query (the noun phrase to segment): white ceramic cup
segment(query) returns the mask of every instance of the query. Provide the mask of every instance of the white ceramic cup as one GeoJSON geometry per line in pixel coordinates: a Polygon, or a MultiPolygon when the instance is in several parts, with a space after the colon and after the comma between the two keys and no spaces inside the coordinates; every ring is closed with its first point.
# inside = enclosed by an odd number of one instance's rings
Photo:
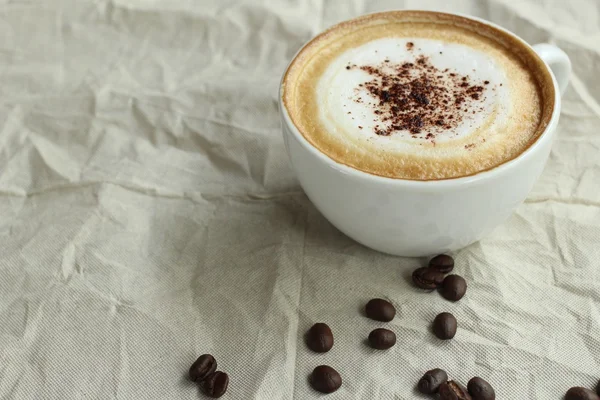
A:
{"type": "MultiPolygon", "coordinates": [[[[523,202],[541,173],[546,163],[559,119],[561,104],[560,96],[567,87],[572,66],[567,55],[557,47],[549,44],[539,44],[532,47],[543,60],[552,73],[555,96],[554,109],[550,123],[537,141],[516,158],[490,170],[462,178],[431,181],[415,181],[382,177],[363,172],[336,162],[311,145],[293,124],[282,100],[282,92],[280,88],[279,102],[285,144],[292,166],[306,194],[325,217],[341,231],[358,242],[373,249],[390,254],[411,257],[432,255],[459,249],[479,240],[508,218],[517,206],[523,202]]],[[[512,33],[490,22],[473,17],[460,15],[494,27],[516,38],[529,48],[527,43],[512,33]]]]}

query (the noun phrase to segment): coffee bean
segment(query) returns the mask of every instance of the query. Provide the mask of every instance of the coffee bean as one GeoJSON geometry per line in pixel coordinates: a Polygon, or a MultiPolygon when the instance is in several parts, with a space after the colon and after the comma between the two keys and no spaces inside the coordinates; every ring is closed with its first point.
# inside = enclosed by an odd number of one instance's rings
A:
{"type": "Polygon", "coordinates": [[[468,383],[467,387],[468,391],[474,400],[495,400],[495,392],[491,385],[486,381],[479,377],[473,377],[468,383]]]}
{"type": "Polygon", "coordinates": [[[383,322],[387,322],[392,321],[396,313],[395,307],[389,302],[383,299],[376,298],[371,300],[366,304],[365,311],[368,318],[379,321],[383,322]]]}
{"type": "Polygon", "coordinates": [[[330,328],[327,324],[321,323],[316,323],[311,327],[307,333],[306,338],[306,343],[310,350],[320,353],[328,352],[333,346],[334,342],[334,338],[332,332],[330,328]]]}
{"type": "Polygon", "coordinates": [[[217,367],[217,363],[215,359],[212,355],[208,354],[204,354],[199,357],[192,365],[189,370],[189,376],[191,380],[197,382],[201,382],[205,379],[210,375],[215,372],[217,367]]]}
{"type": "Polygon", "coordinates": [[[454,260],[450,255],[441,254],[431,259],[429,263],[429,267],[434,269],[445,274],[449,273],[453,270],[454,266],[454,260]]]}
{"type": "Polygon", "coordinates": [[[454,381],[449,381],[442,384],[439,389],[439,400],[472,400],[472,398],[469,394],[466,388],[460,384],[454,381]]]}
{"type": "Polygon", "coordinates": [[[440,291],[443,297],[451,301],[457,301],[461,299],[465,294],[467,289],[467,284],[465,280],[461,276],[457,275],[449,275],[443,280],[440,291]]]}
{"type": "Polygon", "coordinates": [[[322,365],[315,368],[312,373],[310,380],[312,388],[322,393],[330,393],[334,392],[340,388],[342,384],[342,379],[340,375],[336,370],[329,366],[322,365]]]}
{"type": "Polygon", "coordinates": [[[396,342],[396,337],[395,333],[387,329],[379,328],[372,331],[369,335],[368,340],[371,347],[375,349],[381,350],[385,350],[390,348],[394,346],[396,342]]]}
{"type": "Polygon", "coordinates": [[[435,335],[440,339],[445,340],[451,339],[455,336],[457,329],[457,320],[451,313],[444,312],[437,315],[433,322],[433,331],[435,335]]]}
{"type": "Polygon", "coordinates": [[[419,381],[417,386],[420,392],[424,394],[433,394],[437,392],[441,384],[446,382],[448,378],[447,374],[444,370],[438,369],[433,369],[426,372],[423,376],[419,381]]]}
{"type": "Polygon", "coordinates": [[[220,371],[218,371],[208,376],[204,382],[204,393],[208,396],[214,398],[218,398],[222,396],[226,393],[228,386],[229,382],[229,378],[227,374],[220,371]]]}
{"type": "Polygon", "coordinates": [[[581,387],[571,387],[567,392],[564,398],[566,400],[599,400],[599,396],[591,390],[581,387]]]}
{"type": "Polygon", "coordinates": [[[434,269],[426,267],[422,267],[417,269],[413,272],[412,277],[414,284],[418,287],[422,289],[429,290],[434,290],[443,282],[444,278],[444,274],[434,269]]]}
{"type": "Polygon", "coordinates": [[[599,396],[600,396],[600,381],[599,381],[596,387],[596,391],[599,396]]]}

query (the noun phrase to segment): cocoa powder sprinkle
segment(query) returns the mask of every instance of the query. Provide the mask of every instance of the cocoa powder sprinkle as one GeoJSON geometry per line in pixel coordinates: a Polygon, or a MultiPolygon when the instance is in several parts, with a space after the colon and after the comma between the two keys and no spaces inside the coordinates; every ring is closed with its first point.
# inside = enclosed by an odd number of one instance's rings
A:
{"type": "MultiPolygon", "coordinates": [[[[381,123],[373,128],[375,135],[389,136],[397,131],[408,131],[412,137],[426,139],[434,143],[435,136],[445,130],[456,128],[463,120],[467,112],[481,109],[475,103],[485,99],[483,84],[488,85],[490,81],[475,82],[467,75],[462,75],[447,68],[442,70],[434,66],[426,56],[420,54],[414,62],[394,63],[387,59],[377,65],[350,65],[346,68],[361,70],[370,76],[370,80],[358,85],[353,101],[370,105],[381,123]],[[370,99],[359,96],[363,89],[370,94],[370,99]],[[424,130],[428,132],[425,136],[419,134],[424,130]]],[[[414,43],[408,42],[406,46],[409,51],[414,48],[414,43]]]]}

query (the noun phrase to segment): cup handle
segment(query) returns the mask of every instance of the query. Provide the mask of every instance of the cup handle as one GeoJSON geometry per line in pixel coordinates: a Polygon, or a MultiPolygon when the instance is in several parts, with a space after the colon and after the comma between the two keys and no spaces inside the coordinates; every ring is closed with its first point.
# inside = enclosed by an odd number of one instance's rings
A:
{"type": "Polygon", "coordinates": [[[557,81],[561,95],[564,94],[569,82],[572,67],[570,59],[564,51],[553,45],[544,43],[535,45],[532,47],[546,63],[549,66],[557,81]]]}

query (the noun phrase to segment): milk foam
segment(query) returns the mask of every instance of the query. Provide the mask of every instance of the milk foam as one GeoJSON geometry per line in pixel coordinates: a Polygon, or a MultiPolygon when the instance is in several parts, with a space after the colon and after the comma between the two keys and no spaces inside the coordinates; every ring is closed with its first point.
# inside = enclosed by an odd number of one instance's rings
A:
{"type": "MultiPolygon", "coordinates": [[[[349,140],[356,141],[369,140],[375,147],[398,153],[411,153],[422,152],[422,144],[434,141],[438,144],[445,143],[444,153],[464,150],[464,139],[478,131],[479,127],[486,125],[486,136],[492,136],[507,123],[510,105],[506,74],[492,57],[462,44],[448,43],[436,39],[410,38],[386,38],[374,40],[340,54],[327,68],[318,83],[316,89],[317,102],[320,112],[321,123],[342,142],[349,140]],[[381,65],[386,59],[392,64],[414,63],[421,54],[428,57],[430,63],[441,70],[449,69],[476,82],[490,82],[485,87],[485,96],[477,105],[476,110],[470,107],[467,112],[461,111],[462,121],[450,129],[434,129],[426,126],[417,136],[407,130],[395,131],[389,136],[374,135],[375,127],[385,125],[382,117],[374,112],[378,101],[365,88],[360,86],[373,78],[367,73],[359,69],[346,69],[347,65],[381,65]],[[406,43],[414,43],[414,47],[409,50],[406,43]],[[435,139],[428,138],[429,133],[435,134],[435,139]],[[362,102],[355,101],[358,97],[362,98],[362,102]],[[452,142],[456,143],[456,149],[453,149],[452,142]]],[[[443,156],[439,150],[437,156],[443,156]]]]}
{"type": "Polygon", "coordinates": [[[321,34],[301,50],[289,67],[282,84],[282,101],[293,123],[308,142],[334,161],[371,174],[400,179],[419,180],[448,179],[471,175],[496,167],[517,157],[537,140],[551,119],[555,95],[552,78],[543,62],[529,47],[510,35],[486,24],[449,14],[419,11],[398,11],[375,14],[342,23],[321,34]]]}

